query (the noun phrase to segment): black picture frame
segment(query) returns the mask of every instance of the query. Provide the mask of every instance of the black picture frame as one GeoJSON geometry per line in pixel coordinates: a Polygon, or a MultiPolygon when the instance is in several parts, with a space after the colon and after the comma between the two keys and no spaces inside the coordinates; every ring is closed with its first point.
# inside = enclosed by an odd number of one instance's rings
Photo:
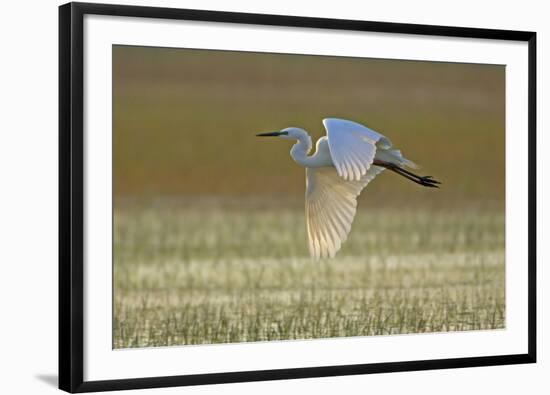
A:
{"type": "Polygon", "coordinates": [[[84,3],[69,3],[59,7],[59,388],[69,392],[84,392],[256,381],[392,372],[530,363],[536,362],[536,33],[532,32],[393,23],[228,12],[84,3]],[[501,40],[522,41],[528,43],[528,225],[529,232],[528,253],[528,353],[522,354],[350,365],[203,374],[96,381],[84,381],[83,320],[84,315],[83,294],[84,277],[83,266],[84,205],[83,182],[84,171],[83,166],[84,141],[83,130],[83,19],[87,14],[233,23],[362,31],[501,40]]]}

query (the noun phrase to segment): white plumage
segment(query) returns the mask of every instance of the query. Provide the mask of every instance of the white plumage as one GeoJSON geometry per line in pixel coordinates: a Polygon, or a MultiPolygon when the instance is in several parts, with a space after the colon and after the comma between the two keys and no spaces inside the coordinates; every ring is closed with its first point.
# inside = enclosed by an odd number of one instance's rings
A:
{"type": "Polygon", "coordinates": [[[316,151],[313,155],[307,156],[312,147],[311,138],[305,130],[293,127],[287,128],[277,132],[262,133],[257,136],[275,136],[298,141],[291,149],[291,157],[298,163],[306,168],[305,212],[310,254],[316,259],[334,256],[348,236],[356,213],[357,199],[363,188],[386,168],[424,186],[437,187],[438,182],[429,177],[420,177],[405,170],[404,166],[415,167],[414,163],[404,158],[399,150],[392,149],[392,144],[388,138],[356,122],[334,118],[327,118],[323,120],[327,135],[319,139],[316,145],[316,151]]]}
{"type": "Polygon", "coordinates": [[[328,143],[333,163],[338,173],[338,175],[346,180],[360,180],[366,173],[372,164],[378,149],[389,149],[392,143],[384,136],[360,124],[346,120],[331,118],[323,119],[323,123],[327,132],[328,143]]]}
{"type": "Polygon", "coordinates": [[[381,172],[385,169],[377,166],[372,166],[360,180],[347,181],[338,175],[334,168],[327,167],[317,168],[306,168],[306,190],[305,205],[306,221],[310,253],[313,258],[328,257],[333,257],[347,238],[356,212],[357,198],[364,187],[381,172]]]}

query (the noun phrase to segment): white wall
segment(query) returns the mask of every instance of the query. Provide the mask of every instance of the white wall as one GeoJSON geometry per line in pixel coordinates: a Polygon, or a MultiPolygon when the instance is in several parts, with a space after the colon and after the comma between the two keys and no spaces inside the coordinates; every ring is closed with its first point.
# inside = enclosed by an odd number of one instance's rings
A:
{"type": "MultiPolygon", "coordinates": [[[[57,7],[61,2],[51,0],[3,2],[0,27],[0,99],[0,161],[1,165],[0,230],[0,385],[3,393],[18,394],[55,393],[57,368],[57,7]]],[[[509,5],[502,1],[390,1],[362,1],[342,0],[334,2],[280,0],[267,2],[248,0],[127,1],[119,0],[119,3],[356,19],[538,31],[538,146],[539,158],[538,177],[539,225],[539,249],[539,363],[535,365],[478,368],[271,382],[125,392],[130,393],[247,394],[311,393],[374,394],[415,393],[430,394],[515,394],[527,391],[531,394],[548,393],[549,381],[545,374],[550,371],[550,347],[542,336],[549,323],[548,305],[550,293],[542,287],[550,282],[549,273],[542,263],[550,259],[548,241],[543,245],[550,221],[548,206],[542,208],[542,202],[550,201],[548,177],[544,178],[544,170],[550,171],[548,156],[544,157],[545,148],[550,149],[547,129],[550,117],[544,110],[549,107],[550,31],[544,1],[516,1],[509,5]]]]}

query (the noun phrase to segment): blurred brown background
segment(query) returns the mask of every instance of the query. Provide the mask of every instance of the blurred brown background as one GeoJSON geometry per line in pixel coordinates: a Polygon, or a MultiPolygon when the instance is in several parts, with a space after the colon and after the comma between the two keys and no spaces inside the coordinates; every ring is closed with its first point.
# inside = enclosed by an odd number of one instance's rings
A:
{"type": "Polygon", "coordinates": [[[445,183],[440,191],[422,188],[393,174],[385,174],[371,184],[362,198],[376,205],[413,204],[446,207],[469,205],[504,204],[505,66],[277,54],[119,46],[113,46],[114,152],[114,192],[118,201],[214,196],[229,199],[244,199],[269,196],[302,204],[305,185],[304,172],[289,156],[291,145],[288,141],[256,138],[255,133],[295,126],[304,128],[316,139],[325,134],[321,121],[325,117],[341,117],[363,123],[385,135],[409,158],[423,166],[419,173],[434,176],[445,183]]]}

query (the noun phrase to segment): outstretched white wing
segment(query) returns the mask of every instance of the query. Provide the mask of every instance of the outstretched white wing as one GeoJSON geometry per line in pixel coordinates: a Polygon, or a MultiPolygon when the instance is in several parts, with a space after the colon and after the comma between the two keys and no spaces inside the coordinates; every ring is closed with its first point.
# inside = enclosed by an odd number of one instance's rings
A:
{"type": "Polygon", "coordinates": [[[328,142],[332,160],[339,176],[346,180],[352,180],[359,181],[365,175],[372,164],[376,153],[377,148],[389,149],[392,144],[386,137],[360,124],[346,120],[334,118],[326,118],[323,121],[328,137],[328,142]]]}
{"type": "Polygon", "coordinates": [[[306,220],[310,253],[313,258],[333,257],[347,238],[356,212],[357,197],[365,186],[381,172],[385,169],[377,166],[372,166],[360,180],[347,181],[340,177],[334,168],[330,167],[312,168],[306,168],[306,191],[305,202],[306,220]]]}

